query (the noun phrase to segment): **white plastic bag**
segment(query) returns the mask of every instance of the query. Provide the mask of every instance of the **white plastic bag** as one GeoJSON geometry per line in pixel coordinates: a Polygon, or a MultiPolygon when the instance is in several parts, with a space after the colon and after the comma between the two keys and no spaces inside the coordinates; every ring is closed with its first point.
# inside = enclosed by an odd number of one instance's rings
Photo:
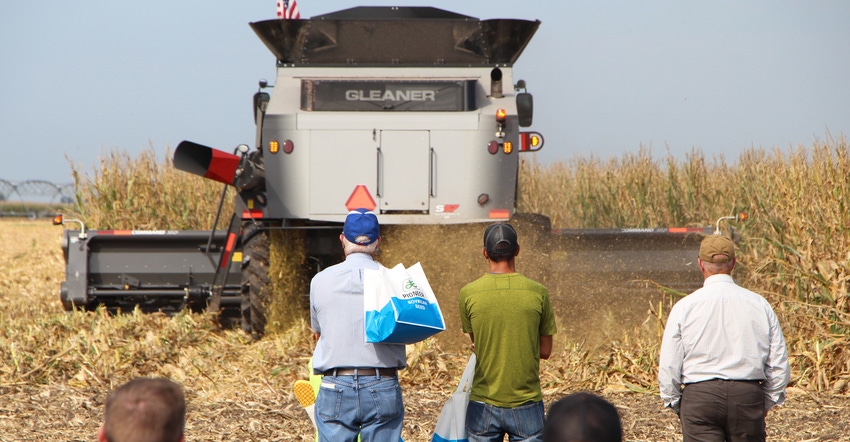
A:
{"type": "Polygon", "coordinates": [[[406,269],[401,263],[391,269],[381,266],[377,269],[364,269],[364,320],[366,343],[390,343],[413,344],[445,330],[444,320],[436,298],[419,262],[406,269]]]}
{"type": "Polygon", "coordinates": [[[476,360],[476,356],[473,352],[460,380],[458,387],[444,406],[439,416],[431,442],[467,442],[468,438],[465,426],[467,408],[471,391],[475,368],[476,360]]]}

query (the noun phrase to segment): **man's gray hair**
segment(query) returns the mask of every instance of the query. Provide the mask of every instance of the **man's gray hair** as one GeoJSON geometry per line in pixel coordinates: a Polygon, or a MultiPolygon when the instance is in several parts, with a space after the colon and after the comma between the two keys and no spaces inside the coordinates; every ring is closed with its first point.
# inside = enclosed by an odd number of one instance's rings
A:
{"type": "Polygon", "coordinates": [[[732,270],[736,261],[730,259],[729,261],[720,263],[711,263],[706,261],[702,261],[704,268],[712,274],[731,274],[732,270]]]}
{"type": "Polygon", "coordinates": [[[370,255],[374,257],[377,251],[378,245],[380,241],[377,240],[367,245],[361,245],[351,242],[343,236],[342,240],[344,247],[344,251],[345,257],[352,253],[365,253],[370,255]]]}

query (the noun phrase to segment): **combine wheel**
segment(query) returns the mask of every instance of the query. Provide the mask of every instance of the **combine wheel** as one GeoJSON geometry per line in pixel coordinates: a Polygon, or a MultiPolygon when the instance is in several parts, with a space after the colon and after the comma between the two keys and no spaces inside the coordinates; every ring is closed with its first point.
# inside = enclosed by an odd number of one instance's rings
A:
{"type": "Polygon", "coordinates": [[[263,224],[251,222],[243,226],[242,243],[243,247],[242,268],[242,301],[241,305],[243,330],[252,335],[257,340],[264,334],[266,322],[266,314],[271,286],[269,279],[270,234],[263,224]]]}

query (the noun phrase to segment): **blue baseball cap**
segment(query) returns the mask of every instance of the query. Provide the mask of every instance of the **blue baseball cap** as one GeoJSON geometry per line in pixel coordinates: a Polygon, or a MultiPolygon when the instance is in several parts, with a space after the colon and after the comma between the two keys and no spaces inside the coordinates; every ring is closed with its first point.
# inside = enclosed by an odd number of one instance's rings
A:
{"type": "Polygon", "coordinates": [[[348,213],[345,220],[343,230],[343,235],[349,242],[360,245],[368,245],[376,241],[380,236],[380,226],[376,214],[370,210],[364,209],[356,209],[348,213]]]}

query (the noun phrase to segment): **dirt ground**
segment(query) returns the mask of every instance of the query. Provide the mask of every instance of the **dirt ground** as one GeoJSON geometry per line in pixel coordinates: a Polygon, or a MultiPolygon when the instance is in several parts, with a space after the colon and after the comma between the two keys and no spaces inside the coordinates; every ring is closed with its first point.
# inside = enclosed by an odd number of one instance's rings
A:
{"type": "MultiPolygon", "coordinates": [[[[201,392],[188,391],[187,441],[312,441],[312,427],[303,409],[289,392],[255,389],[246,387],[246,397],[221,400],[204,400],[201,392]]],[[[0,441],[50,440],[61,441],[93,441],[102,415],[102,394],[98,391],[81,391],[65,386],[6,385],[0,388],[4,400],[0,408],[0,441]]],[[[786,404],[768,415],[768,441],[850,441],[850,397],[812,395],[798,389],[790,389],[786,404]]],[[[680,441],[681,437],[677,418],[671,412],[662,410],[658,396],[645,394],[600,392],[620,409],[626,441],[680,441]]],[[[444,386],[425,386],[403,385],[406,407],[403,438],[407,441],[429,441],[439,410],[448,394],[444,386]]],[[[547,405],[561,395],[547,396],[547,405]]]]}
{"type": "MultiPolygon", "coordinates": [[[[299,373],[286,377],[235,376],[224,381],[197,382],[188,378],[184,383],[188,402],[187,441],[313,441],[313,431],[307,415],[292,393],[290,386],[299,373]]],[[[45,384],[22,381],[20,377],[2,377],[0,383],[0,441],[92,441],[102,420],[103,402],[106,392],[103,386],[77,386],[69,373],[67,379],[45,384]]],[[[17,272],[22,275],[37,273],[26,285],[43,298],[39,314],[48,317],[60,309],[54,292],[62,276],[57,236],[48,224],[43,227],[0,221],[0,305],[23,296],[9,278],[17,272]],[[26,262],[33,272],[20,271],[20,262],[26,262]],[[50,251],[49,256],[39,258],[45,249],[50,251]]],[[[799,388],[789,388],[787,404],[768,414],[768,439],[772,441],[850,441],[850,397],[812,393],[799,388]]],[[[674,414],[663,409],[657,392],[631,393],[610,387],[596,392],[616,405],[620,411],[626,441],[681,441],[678,420],[674,414]]],[[[403,436],[406,441],[429,441],[442,405],[455,388],[454,382],[440,377],[415,376],[408,370],[401,375],[406,411],[403,436]]],[[[588,318],[580,325],[569,318],[615,304],[598,298],[578,310],[575,295],[560,293],[560,333],[577,335],[580,330],[592,330],[591,336],[617,335],[614,331],[599,333],[633,321],[651,332],[655,324],[646,323],[648,302],[639,298],[633,307],[616,309],[630,314],[612,315],[609,319],[588,318]]],[[[544,397],[547,405],[571,392],[570,379],[557,379],[571,354],[565,348],[546,362],[544,397]]],[[[459,274],[458,279],[466,281],[481,272],[476,253],[458,262],[473,262],[468,268],[448,262],[445,271],[459,274]]],[[[451,374],[464,364],[458,357],[440,354],[424,367],[434,367],[435,361],[449,364],[451,374]]],[[[304,358],[306,349],[290,349],[278,358],[286,363],[304,358]]],[[[9,345],[2,345],[0,350],[6,369],[13,358],[9,345]]],[[[12,319],[13,311],[0,312],[0,326],[12,319]]],[[[442,347],[448,350],[450,342],[464,339],[461,335],[447,338],[442,347]]],[[[446,302],[445,316],[452,315],[452,305],[446,302]]],[[[213,354],[206,363],[215,364],[220,360],[213,354]]]]}

